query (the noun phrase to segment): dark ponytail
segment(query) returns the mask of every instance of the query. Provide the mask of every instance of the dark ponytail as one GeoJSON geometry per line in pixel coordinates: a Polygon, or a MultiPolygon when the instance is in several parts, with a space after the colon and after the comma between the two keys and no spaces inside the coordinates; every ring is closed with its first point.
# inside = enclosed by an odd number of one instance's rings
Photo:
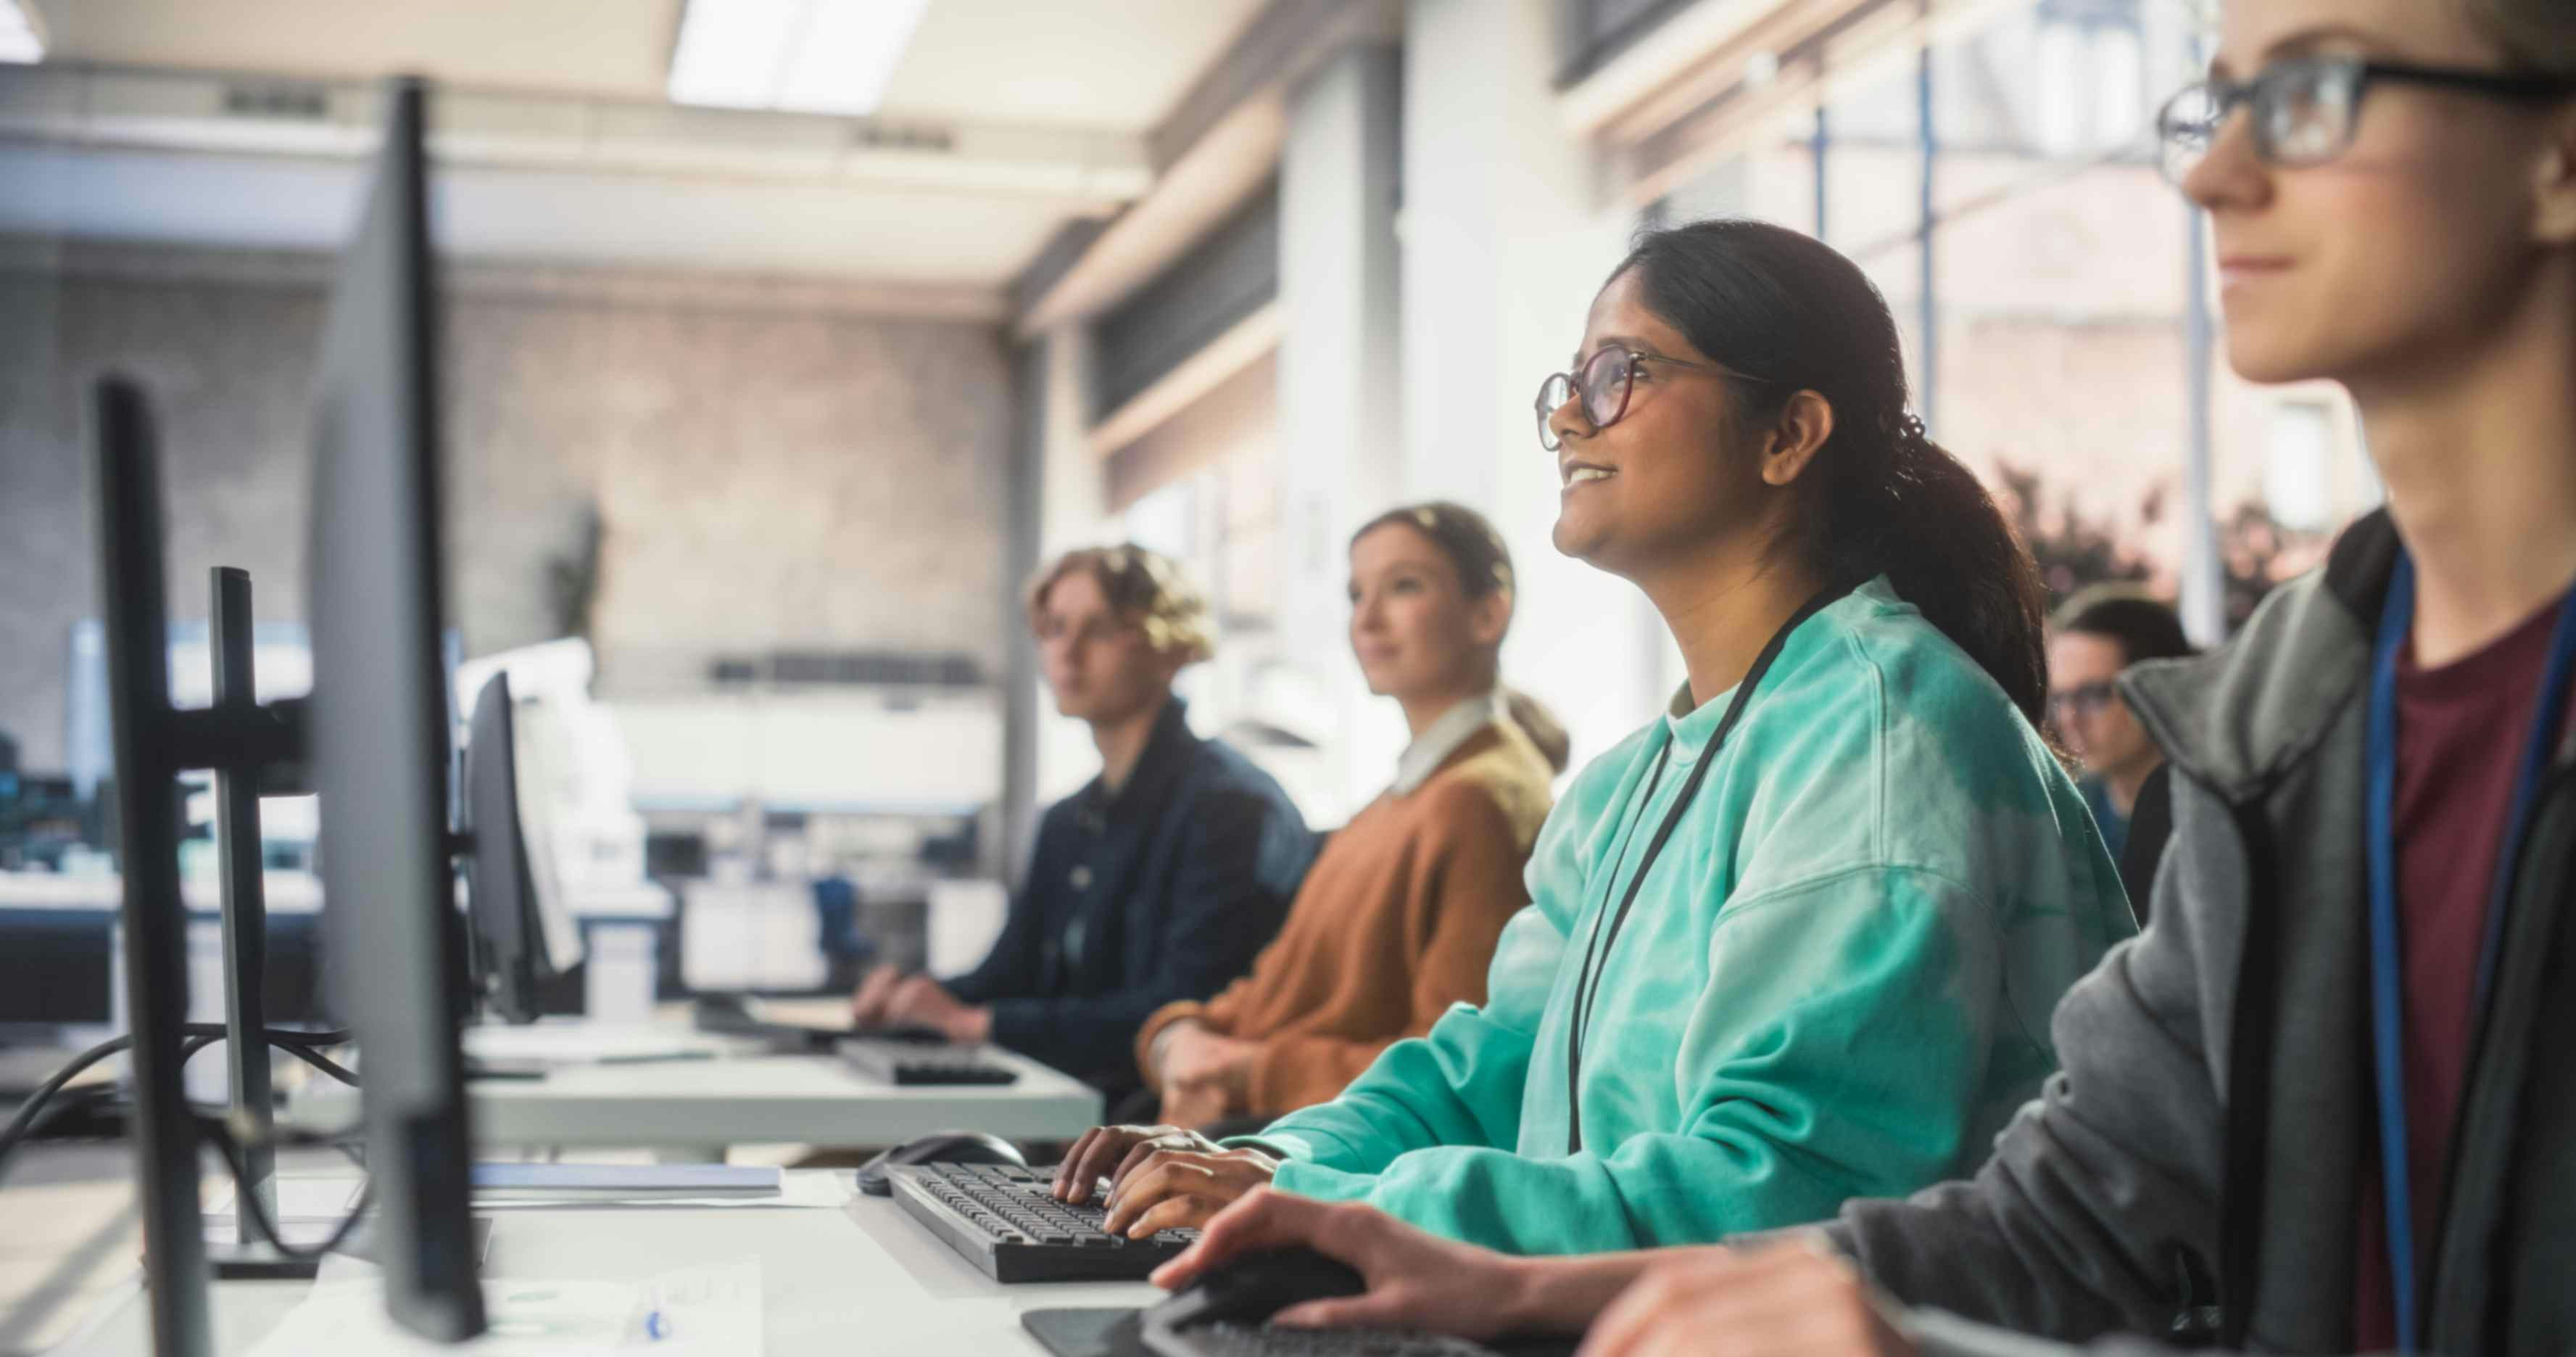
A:
{"type": "MultiPolygon", "coordinates": [[[[1513,597],[1516,588],[1514,569],[1507,545],[1488,519],[1471,508],[1449,501],[1430,501],[1387,510],[1362,525],[1351,537],[1352,545],[1382,526],[1403,525],[1421,534],[1451,563],[1460,581],[1463,596],[1471,602],[1498,593],[1513,597]]],[[[1511,717],[1556,772],[1564,772],[1570,760],[1570,739],[1564,727],[1541,702],[1517,690],[1505,687],[1499,690],[1511,717]]]]}
{"type": "Polygon", "coordinates": [[[1500,692],[1511,720],[1526,735],[1554,772],[1563,773],[1570,764],[1571,745],[1569,733],[1546,706],[1525,692],[1505,686],[1500,692]]]}
{"type": "Polygon", "coordinates": [[[1922,422],[1909,411],[1899,335],[1883,297],[1851,261],[1810,236],[1765,223],[1722,219],[1642,233],[1611,279],[1636,270],[1646,305],[1708,358],[1764,381],[1740,384],[1748,429],[1774,418],[1794,393],[1812,389],[1833,407],[1833,432],[1803,477],[1809,499],[1799,516],[1814,567],[1829,580],[1857,582],[1884,573],[1899,594],[1987,671],[2034,726],[2045,714],[2044,594],[2033,562],[1974,473],[1927,437],[1922,422]]]}

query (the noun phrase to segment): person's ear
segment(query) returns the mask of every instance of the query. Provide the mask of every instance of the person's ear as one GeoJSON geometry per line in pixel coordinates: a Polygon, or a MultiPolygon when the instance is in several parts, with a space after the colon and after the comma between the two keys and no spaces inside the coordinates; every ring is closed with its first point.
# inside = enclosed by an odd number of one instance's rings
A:
{"type": "Polygon", "coordinates": [[[1512,611],[1512,599],[1506,590],[1497,587],[1480,598],[1470,601],[1467,608],[1468,632],[1470,640],[1479,647],[1489,648],[1499,646],[1507,631],[1512,611]]]}
{"type": "Polygon", "coordinates": [[[2551,115],[2534,170],[2535,217],[2533,234],[2540,243],[2556,246],[2576,245],[2576,104],[2551,115]]]}
{"type": "Polygon", "coordinates": [[[1784,487],[1796,482],[1831,436],[1834,426],[1834,412],[1830,402],[1814,390],[1801,390],[1790,397],[1774,420],[1762,459],[1762,477],[1767,484],[1784,487]]]}

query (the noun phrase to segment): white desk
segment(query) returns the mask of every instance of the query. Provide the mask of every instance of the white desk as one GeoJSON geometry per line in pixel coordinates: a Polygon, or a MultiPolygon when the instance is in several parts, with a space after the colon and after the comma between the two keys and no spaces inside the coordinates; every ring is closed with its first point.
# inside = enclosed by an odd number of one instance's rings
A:
{"type": "MultiPolygon", "coordinates": [[[[889,1200],[861,1197],[843,1210],[719,1209],[516,1210],[494,1213],[494,1236],[483,1274],[489,1279],[634,1281],[674,1268],[757,1256],[763,1272],[765,1352],[742,1357],[850,1357],[854,1354],[936,1352],[945,1357],[1044,1357],[1045,1350],[1020,1328],[1018,1315],[1031,1308],[1148,1305],[1162,1294],[1144,1283],[1053,1283],[1004,1286],[994,1283],[922,1229],[889,1200]]],[[[214,1288],[215,1354],[236,1357],[258,1343],[304,1295],[306,1283],[229,1281],[214,1288]]],[[[136,1287],[124,1291],[50,1357],[141,1357],[149,1352],[148,1317],[136,1287]]]]}
{"type": "MultiPolygon", "coordinates": [[[[1103,1107],[1098,1090],[1032,1060],[992,1047],[986,1056],[1020,1071],[1017,1083],[991,1086],[897,1086],[874,1080],[830,1056],[747,1054],[759,1048],[733,1039],[704,1037],[698,1042],[739,1052],[722,1058],[559,1066],[540,1080],[480,1079],[468,1085],[477,1140],[490,1146],[645,1147],[672,1161],[721,1161],[728,1145],[785,1142],[821,1145],[890,1145],[943,1130],[972,1129],[1015,1140],[1071,1140],[1100,1122],[1103,1107]]],[[[317,1126],[344,1125],[358,1116],[356,1089],[316,1082],[288,1110],[294,1123],[317,1126]]]]}
{"type": "MultiPolygon", "coordinates": [[[[114,914],[122,908],[122,879],[114,875],[68,876],[46,872],[0,872],[0,909],[60,910],[114,914]]],[[[623,884],[583,883],[565,891],[566,908],[577,918],[657,921],[672,918],[677,908],[671,890],[649,880],[623,884]]],[[[263,897],[269,912],[279,914],[312,914],[322,909],[320,879],[311,873],[272,869],[263,874],[263,897]]],[[[184,877],[180,884],[183,903],[191,914],[216,914],[220,906],[219,882],[211,876],[184,877]]]]}

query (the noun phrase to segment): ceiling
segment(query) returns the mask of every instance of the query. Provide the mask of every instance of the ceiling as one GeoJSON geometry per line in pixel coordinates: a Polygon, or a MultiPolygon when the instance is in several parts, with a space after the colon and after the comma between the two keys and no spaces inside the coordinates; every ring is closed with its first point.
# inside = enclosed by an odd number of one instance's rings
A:
{"type": "MultiPolygon", "coordinates": [[[[462,254],[847,278],[1003,290],[1066,222],[1113,208],[1095,194],[953,187],[930,193],[859,183],[728,182],[645,172],[513,173],[465,165],[445,171],[443,243],[462,254]]],[[[658,102],[683,0],[32,0],[49,37],[48,61],[354,80],[407,70],[455,85],[572,99],[658,102]]],[[[892,77],[881,119],[1138,135],[1155,126],[1258,14],[1265,0],[933,0],[892,77]]],[[[330,172],[306,160],[74,144],[11,148],[3,170],[28,193],[0,207],[0,231],[303,249],[331,242],[355,199],[356,164],[330,172]]]]}
{"type": "MultiPolygon", "coordinates": [[[[51,57],[110,63],[367,78],[405,69],[462,85],[658,101],[683,0],[81,0],[33,0],[49,35],[51,57]]],[[[933,0],[892,76],[882,116],[1144,131],[1164,115],[1202,70],[1246,27],[1263,0],[933,0]]]]}

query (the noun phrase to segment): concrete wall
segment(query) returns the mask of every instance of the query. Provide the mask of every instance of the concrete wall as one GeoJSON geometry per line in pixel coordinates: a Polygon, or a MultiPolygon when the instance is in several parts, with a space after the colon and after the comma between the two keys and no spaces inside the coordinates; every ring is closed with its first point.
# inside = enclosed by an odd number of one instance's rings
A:
{"type": "MultiPolygon", "coordinates": [[[[491,269],[452,276],[446,345],[450,610],[471,655],[550,638],[564,625],[551,574],[577,559],[593,512],[602,531],[593,620],[604,697],[683,692],[702,686],[711,656],[793,646],[966,652],[998,677],[1004,664],[1005,534],[1011,412],[1008,362],[996,328],[972,321],[895,319],[837,302],[832,288],[491,269]]],[[[0,722],[34,770],[61,766],[68,636],[74,620],[98,615],[84,455],[86,385],[103,370],[128,371],[150,389],[163,424],[173,617],[202,618],[207,566],[230,563],[251,569],[263,619],[302,617],[309,398],[324,301],[320,262],[290,257],[21,245],[0,252],[0,722]]]]}

